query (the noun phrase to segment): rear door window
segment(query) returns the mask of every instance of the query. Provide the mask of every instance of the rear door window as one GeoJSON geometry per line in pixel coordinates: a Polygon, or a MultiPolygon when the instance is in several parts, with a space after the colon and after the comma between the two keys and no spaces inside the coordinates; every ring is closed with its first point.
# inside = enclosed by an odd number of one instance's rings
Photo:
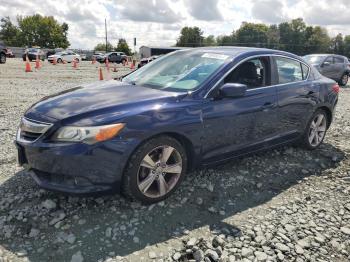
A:
{"type": "Polygon", "coordinates": [[[304,72],[303,71],[301,62],[291,59],[283,57],[275,57],[276,65],[277,65],[278,77],[278,83],[281,84],[296,82],[301,81],[305,79],[307,75],[304,76],[304,72]]]}
{"type": "Polygon", "coordinates": [[[344,63],[344,59],[340,57],[334,57],[334,63],[337,64],[343,64],[344,63]]]}

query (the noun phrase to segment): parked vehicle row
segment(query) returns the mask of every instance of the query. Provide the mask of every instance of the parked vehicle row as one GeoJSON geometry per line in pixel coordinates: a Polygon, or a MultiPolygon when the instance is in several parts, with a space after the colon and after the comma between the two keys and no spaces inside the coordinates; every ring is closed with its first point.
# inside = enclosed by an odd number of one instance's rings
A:
{"type": "Polygon", "coordinates": [[[168,197],[180,184],[187,173],[194,168],[218,163],[254,152],[290,143],[296,143],[310,150],[317,148],[322,142],[332,122],[338,99],[339,86],[336,82],[323,76],[313,67],[298,56],[285,52],[258,48],[210,47],[183,50],[170,53],[131,73],[118,81],[101,82],[74,88],[41,100],[26,111],[20,122],[16,140],[19,161],[41,187],[51,190],[80,194],[117,191],[132,199],[148,203],[158,202],[168,197]]]}

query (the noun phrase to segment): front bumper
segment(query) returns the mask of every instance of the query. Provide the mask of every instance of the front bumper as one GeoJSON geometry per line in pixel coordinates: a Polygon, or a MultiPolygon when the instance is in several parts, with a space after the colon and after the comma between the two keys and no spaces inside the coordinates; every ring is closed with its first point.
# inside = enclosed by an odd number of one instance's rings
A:
{"type": "Polygon", "coordinates": [[[83,143],[46,143],[39,141],[31,143],[15,142],[18,152],[18,160],[19,164],[25,167],[28,172],[40,187],[50,190],[74,194],[85,194],[98,193],[119,192],[123,171],[126,164],[135,144],[131,141],[125,141],[115,138],[116,139],[92,145],[88,145],[83,143]]]}

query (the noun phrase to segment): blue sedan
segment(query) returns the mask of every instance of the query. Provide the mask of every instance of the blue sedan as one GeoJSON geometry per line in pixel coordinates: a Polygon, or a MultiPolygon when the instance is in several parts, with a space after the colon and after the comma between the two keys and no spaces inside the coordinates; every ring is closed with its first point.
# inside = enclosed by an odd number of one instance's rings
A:
{"type": "Polygon", "coordinates": [[[308,149],[315,149],[321,144],[332,121],[334,110],[338,100],[339,87],[336,82],[322,76],[301,58],[292,54],[276,50],[236,47],[218,47],[214,48],[199,48],[177,51],[162,57],[124,77],[119,81],[113,80],[77,87],[42,99],[26,111],[21,121],[16,140],[19,162],[40,186],[50,190],[78,194],[120,192],[129,198],[146,203],[151,203],[163,200],[177,188],[187,172],[196,168],[225,161],[240,156],[281,145],[296,142],[308,149]]]}

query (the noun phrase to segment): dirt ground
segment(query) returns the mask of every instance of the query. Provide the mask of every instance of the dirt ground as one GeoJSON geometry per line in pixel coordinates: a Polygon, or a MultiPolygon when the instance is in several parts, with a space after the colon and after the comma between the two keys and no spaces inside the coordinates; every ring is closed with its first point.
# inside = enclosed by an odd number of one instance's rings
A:
{"type": "MultiPolygon", "coordinates": [[[[336,115],[323,145],[315,151],[308,151],[295,147],[284,147],[235,160],[213,168],[197,170],[188,175],[177,192],[164,202],[149,206],[129,202],[119,195],[94,198],[69,197],[40,189],[22,169],[17,167],[13,142],[20,119],[27,108],[42,97],[86,83],[98,81],[98,65],[87,62],[80,63],[78,69],[73,69],[71,64],[52,65],[45,61],[41,70],[24,73],[24,63],[18,59],[9,59],[5,65],[0,66],[0,261],[109,261],[207,261],[350,261],[350,102],[350,86],[341,89],[336,115]]],[[[118,65],[118,72],[111,72],[111,78],[128,73],[129,69],[118,65]]]]}

